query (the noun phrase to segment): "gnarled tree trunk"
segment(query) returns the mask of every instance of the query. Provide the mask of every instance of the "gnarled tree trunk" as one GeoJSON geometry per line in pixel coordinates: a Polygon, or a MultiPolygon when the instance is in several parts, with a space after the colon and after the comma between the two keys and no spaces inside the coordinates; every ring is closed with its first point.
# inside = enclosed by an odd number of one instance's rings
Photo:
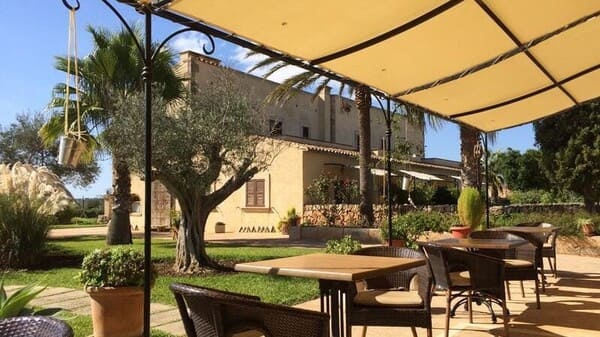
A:
{"type": "Polygon", "coordinates": [[[359,135],[359,178],[360,200],[359,208],[360,216],[360,222],[362,226],[369,227],[374,223],[373,204],[372,206],[373,185],[371,171],[371,145],[370,122],[370,116],[371,100],[370,89],[366,86],[358,86],[355,91],[355,100],[358,111],[359,135]]]}
{"type": "Polygon", "coordinates": [[[211,210],[203,209],[201,203],[191,204],[185,201],[179,200],[181,211],[182,221],[179,228],[176,247],[176,256],[174,268],[178,272],[192,273],[196,271],[201,271],[203,266],[219,270],[232,270],[213,261],[207,254],[204,238],[206,223],[211,210]]]}
{"type": "Polygon", "coordinates": [[[108,229],[106,241],[108,245],[127,244],[132,244],[132,238],[130,216],[131,192],[131,184],[130,171],[128,165],[122,159],[115,156],[113,159],[113,166],[115,171],[114,202],[111,220],[108,225],[108,229]]]}

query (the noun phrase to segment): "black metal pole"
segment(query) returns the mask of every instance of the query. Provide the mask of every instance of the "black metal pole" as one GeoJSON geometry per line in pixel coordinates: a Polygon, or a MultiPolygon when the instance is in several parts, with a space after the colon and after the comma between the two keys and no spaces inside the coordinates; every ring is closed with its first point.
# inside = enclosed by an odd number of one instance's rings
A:
{"type": "Polygon", "coordinates": [[[485,191],[486,213],[486,228],[487,230],[490,226],[489,221],[489,210],[490,206],[489,197],[489,180],[488,159],[489,154],[488,149],[488,136],[487,132],[485,133],[484,134],[484,140],[485,162],[485,187],[486,185],[485,191]]]}
{"type": "Polygon", "coordinates": [[[391,100],[389,96],[387,100],[386,123],[386,153],[385,151],[386,160],[387,182],[386,180],[387,190],[387,203],[388,209],[387,216],[388,220],[389,246],[393,245],[392,244],[392,206],[391,179],[392,175],[391,170],[391,136],[392,132],[391,127],[391,110],[390,105],[391,100]]]}
{"type": "Polygon", "coordinates": [[[144,284],[144,337],[150,337],[150,309],[151,287],[152,268],[151,255],[151,210],[152,164],[152,84],[152,11],[150,5],[144,8],[145,23],[144,67],[142,73],[144,84],[145,114],[145,156],[144,179],[145,198],[144,207],[144,255],[145,259],[144,272],[145,281],[144,284]]]}

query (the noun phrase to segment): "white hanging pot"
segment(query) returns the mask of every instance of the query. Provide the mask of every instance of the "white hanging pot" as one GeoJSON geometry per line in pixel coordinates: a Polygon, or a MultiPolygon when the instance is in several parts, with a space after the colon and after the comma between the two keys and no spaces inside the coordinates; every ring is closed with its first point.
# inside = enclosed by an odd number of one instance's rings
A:
{"type": "Polygon", "coordinates": [[[70,165],[70,162],[71,152],[73,148],[75,141],[75,139],[67,136],[61,136],[59,145],[58,164],[66,166],[70,165]]]}
{"type": "Polygon", "coordinates": [[[70,135],[71,136],[61,136],[60,139],[59,147],[58,164],[66,166],[75,167],[78,165],[82,155],[85,150],[86,145],[84,141],[80,138],[76,138],[70,135]]]}

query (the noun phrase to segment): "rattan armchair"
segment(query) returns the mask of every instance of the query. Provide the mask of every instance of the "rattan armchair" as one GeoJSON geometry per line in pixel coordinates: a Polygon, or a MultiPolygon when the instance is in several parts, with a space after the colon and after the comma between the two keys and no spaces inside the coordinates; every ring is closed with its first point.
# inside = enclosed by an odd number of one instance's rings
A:
{"type": "MultiPolygon", "coordinates": [[[[349,325],[363,325],[363,336],[365,335],[367,326],[386,326],[411,327],[413,336],[417,336],[415,327],[421,327],[427,329],[427,336],[432,337],[431,308],[431,297],[432,279],[428,266],[424,265],[413,269],[391,273],[381,277],[365,280],[366,286],[364,290],[354,288],[348,295],[349,300],[347,307],[347,319],[349,325]],[[416,285],[415,290],[411,286],[411,282],[416,285]]],[[[409,248],[379,246],[360,249],[355,254],[360,255],[396,257],[409,258],[426,258],[421,252],[409,248]]]]}
{"type": "Polygon", "coordinates": [[[238,333],[249,331],[257,331],[266,337],[329,337],[329,316],[324,313],[265,303],[260,301],[258,297],[233,293],[212,289],[177,283],[172,283],[170,289],[174,294],[183,322],[187,337],[228,337],[238,333]]]}
{"type": "Polygon", "coordinates": [[[521,291],[523,298],[525,294],[523,283],[524,280],[531,280],[535,282],[536,307],[540,309],[539,285],[538,274],[538,267],[541,260],[540,256],[541,252],[538,241],[533,236],[522,233],[512,233],[501,231],[476,231],[469,234],[471,238],[484,239],[498,239],[517,240],[524,239],[531,243],[518,247],[512,251],[500,250],[481,250],[479,253],[501,259],[505,262],[505,275],[507,296],[509,300],[511,299],[509,281],[520,281],[521,291]]]}
{"type": "Polygon", "coordinates": [[[24,316],[20,317],[14,317],[0,320],[0,336],[13,337],[73,337],[73,332],[71,327],[64,322],[60,320],[49,317],[39,316],[24,316]]]}
{"type": "Polygon", "coordinates": [[[466,298],[469,315],[469,321],[472,322],[472,297],[475,296],[496,303],[502,307],[505,336],[509,337],[508,323],[509,319],[504,290],[504,262],[499,259],[462,250],[431,245],[423,245],[422,248],[427,256],[432,273],[437,287],[446,291],[445,337],[449,336],[451,305],[452,300],[459,298],[466,298]]]}
{"type": "MultiPolygon", "coordinates": [[[[556,279],[557,275],[556,252],[556,246],[557,238],[559,234],[560,230],[559,228],[554,228],[550,233],[545,236],[545,241],[543,245],[541,254],[542,258],[546,257],[553,275],[556,279]]],[[[545,227],[553,227],[553,225],[548,223],[542,223],[538,226],[545,227]]]]}

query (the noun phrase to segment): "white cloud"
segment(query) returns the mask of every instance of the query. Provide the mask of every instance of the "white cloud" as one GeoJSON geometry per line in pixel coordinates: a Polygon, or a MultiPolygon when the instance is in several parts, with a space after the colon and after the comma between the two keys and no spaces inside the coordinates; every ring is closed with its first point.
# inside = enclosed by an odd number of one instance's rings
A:
{"type": "Polygon", "coordinates": [[[170,44],[170,46],[176,54],[177,53],[190,50],[197,53],[204,54],[203,49],[204,45],[208,49],[212,48],[209,40],[204,34],[196,32],[186,32],[174,38],[174,40],[170,44]]]}
{"type": "MultiPolygon", "coordinates": [[[[246,72],[259,62],[267,58],[267,56],[263,54],[255,54],[247,57],[249,50],[240,46],[236,46],[228,59],[236,69],[246,72]]],[[[270,80],[280,83],[286,79],[305,71],[304,69],[295,66],[289,65],[278,70],[267,78],[270,80]]],[[[253,71],[251,74],[262,77],[269,69],[269,67],[265,67],[253,71]]]]}

